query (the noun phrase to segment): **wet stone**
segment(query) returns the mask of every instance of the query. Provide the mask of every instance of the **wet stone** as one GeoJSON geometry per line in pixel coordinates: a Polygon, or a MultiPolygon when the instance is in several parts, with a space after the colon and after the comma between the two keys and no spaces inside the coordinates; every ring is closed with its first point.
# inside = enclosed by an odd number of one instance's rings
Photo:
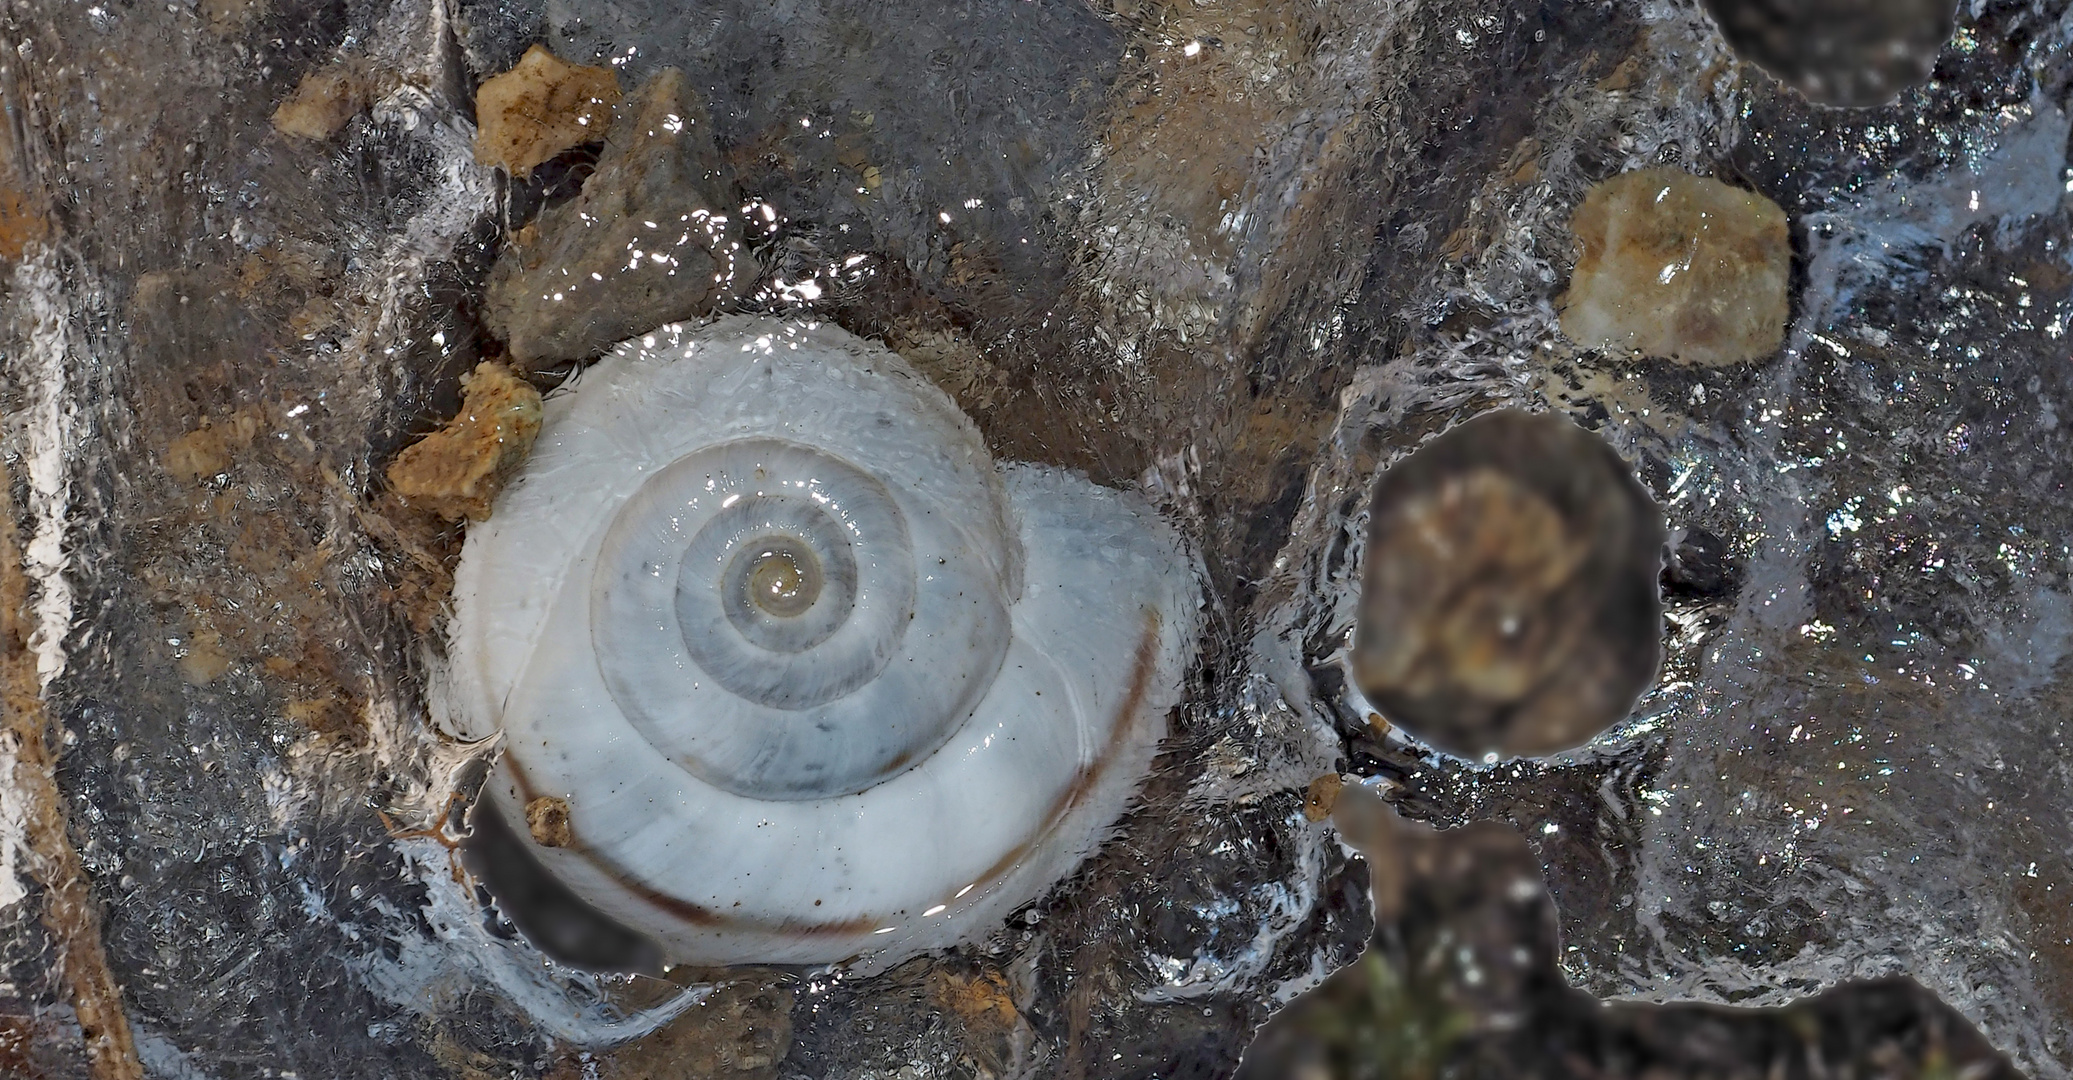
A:
{"type": "Polygon", "coordinates": [[[570,808],[567,800],[553,796],[540,796],[529,801],[524,808],[529,832],[535,841],[545,847],[561,848],[570,846],[574,840],[570,818],[570,808]]]}
{"type": "Polygon", "coordinates": [[[1460,424],[1385,472],[1375,487],[1353,655],[1356,682],[1387,719],[1441,749],[1467,756],[1545,754],[1579,745],[1622,718],[1653,678],[1660,654],[1661,606],[1658,590],[1664,532],[1659,510],[1622,460],[1597,438],[1557,416],[1503,410],[1460,424]]]}
{"type": "Polygon", "coordinates": [[[474,153],[479,164],[503,169],[520,179],[530,175],[533,169],[573,147],[599,140],[622,94],[612,69],[569,64],[536,43],[511,70],[486,80],[477,91],[475,104],[478,130],[474,153]]]}
{"type": "Polygon", "coordinates": [[[961,1036],[964,1061],[970,1064],[978,1077],[1025,1075],[1034,1033],[1017,1004],[1013,982],[1000,971],[980,965],[953,961],[932,967],[927,974],[928,1002],[949,1018],[953,1018],[961,1036]]]}
{"type": "Polygon", "coordinates": [[[1239,1080],[1321,1077],[1361,1080],[1411,1076],[1535,1077],[1544,1080],[1701,1077],[1754,1080],[1791,1076],[1973,1077],[1982,1080],[2017,1080],[2021,1075],[1958,1013],[1907,977],[1851,981],[1784,1008],[1732,1008],[1708,1004],[1623,1002],[1605,1005],[1564,982],[1554,902],[1541,880],[1539,861],[1522,836],[1505,823],[1484,821],[1445,831],[1402,819],[1372,789],[1351,785],[1332,816],[1343,837],[1367,856],[1377,908],[1375,932],[1361,959],[1295,1000],[1268,1024],[1245,1054],[1239,1080]]]}
{"type": "Polygon", "coordinates": [[[1307,820],[1314,822],[1322,821],[1329,817],[1343,786],[1343,778],[1337,774],[1324,774],[1312,780],[1305,793],[1304,813],[1307,820]]]}
{"type": "Polygon", "coordinates": [[[548,209],[512,238],[495,267],[485,302],[485,321],[522,365],[535,368],[596,355],[611,345],[669,322],[701,318],[735,297],[757,275],[742,245],[732,181],[725,169],[706,113],[675,68],[651,76],[619,109],[602,157],[577,199],[548,209]]]}
{"type": "Polygon", "coordinates": [[[431,511],[448,520],[487,518],[496,493],[529,451],[541,425],[541,399],[537,390],[499,365],[485,362],[463,378],[464,402],[460,412],[442,428],[402,451],[386,473],[392,490],[412,506],[431,511]]]}
{"type": "Polygon", "coordinates": [[[1692,527],[1679,530],[1672,538],[1663,580],[1666,588],[1683,595],[1707,599],[1722,597],[1734,592],[1737,584],[1735,570],[1725,543],[1719,536],[1702,528],[1692,527]]]}
{"type": "Polygon", "coordinates": [[[312,141],[326,140],[339,132],[351,119],[369,106],[380,90],[380,81],[367,64],[347,60],[307,74],[272,116],[272,125],[281,133],[312,141]]]}
{"type": "Polygon", "coordinates": [[[709,997],[651,1036],[601,1053],[573,1057],[549,1074],[550,1080],[670,1080],[681,1077],[744,1080],[775,1077],[792,1043],[791,1012],[795,996],[787,975],[750,969],[734,973],[717,984],[709,997]]]}
{"type": "Polygon", "coordinates": [[[215,476],[229,469],[240,453],[250,446],[260,428],[259,418],[248,412],[241,412],[221,421],[206,417],[200,426],[170,443],[162,460],[167,473],[180,481],[197,482],[215,476]]]}
{"type": "Polygon", "coordinates": [[[19,259],[31,246],[41,244],[49,230],[41,202],[33,188],[27,185],[19,151],[12,134],[0,125],[0,261],[11,262],[19,259]]]}
{"type": "Polygon", "coordinates": [[[1675,169],[1653,168],[1626,173],[1593,186],[1574,214],[1571,225],[1579,253],[1568,291],[1560,300],[1562,332],[1582,346],[1664,358],[1695,366],[1723,366],[1768,358],[1781,347],[1787,318],[1791,247],[1785,212],[1765,196],[1675,169]]]}

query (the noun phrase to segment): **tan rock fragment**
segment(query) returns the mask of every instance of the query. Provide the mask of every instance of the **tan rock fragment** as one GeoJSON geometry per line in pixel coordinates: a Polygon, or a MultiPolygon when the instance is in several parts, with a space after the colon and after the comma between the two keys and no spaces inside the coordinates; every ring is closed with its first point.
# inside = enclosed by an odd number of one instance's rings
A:
{"type": "Polygon", "coordinates": [[[574,840],[570,816],[570,807],[567,800],[553,796],[540,796],[529,801],[524,809],[528,830],[536,843],[546,847],[561,848],[570,846],[574,840]]]}
{"type": "Polygon", "coordinates": [[[0,125],[0,260],[11,262],[18,260],[33,245],[38,245],[48,237],[49,229],[44,202],[34,187],[29,170],[25,167],[12,135],[6,125],[0,125]]]}
{"type": "Polygon", "coordinates": [[[578,145],[601,140],[621,93],[612,69],[569,64],[535,43],[512,69],[485,81],[475,95],[478,130],[474,153],[479,164],[502,168],[521,179],[543,163],[578,145]]]}
{"type": "Polygon", "coordinates": [[[198,8],[213,32],[225,38],[246,30],[270,6],[266,0],[202,0],[198,8]]]}
{"type": "Polygon", "coordinates": [[[240,413],[220,422],[205,418],[201,426],[173,441],[167,448],[163,462],[168,474],[180,481],[196,482],[223,472],[231,466],[237,454],[249,446],[258,432],[259,424],[256,416],[240,413]]]}
{"type": "Polygon", "coordinates": [[[320,693],[313,696],[292,698],[285,701],[282,708],[283,716],[318,733],[334,734],[351,730],[355,724],[356,714],[350,702],[337,693],[320,693]]]}
{"type": "Polygon", "coordinates": [[[272,117],[273,127],[284,134],[317,141],[329,139],[372,103],[378,89],[375,79],[361,61],[343,61],[306,74],[295,90],[276,110],[272,117]]]}
{"type": "MultiPolygon", "coordinates": [[[[658,1031],[645,1038],[600,1051],[568,1054],[548,1076],[550,1080],[575,1080],[594,1077],[600,1080],[772,1080],[791,1047],[793,1027],[791,1016],[795,996],[784,973],[741,969],[710,973],[719,977],[710,996],[658,1031]]],[[[674,979],[699,973],[673,974],[674,979]]]]}
{"type": "Polygon", "coordinates": [[[617,109],[604,152],[578,198],[549,209],[512,235],[493,272],[484,300],[484,323],[505,341],[514,361],[526,368],[594,356],[611,345],[664,324],[703,317],[734,298],[758,274],[742,244],[733,181],[718,150],[703,102],[677,69],[664,69],[647,80],[617,109]]]}
{"type": "Polygon", "coordinates": [[[1013,1029],[1021,1019],[1006,979],[998,972],[983,970],[966,975],[939,968],[930,972],[929,983],[930,997],[934,1004],[956,1016],[967,1029],[978,1028],[1013,1029]]]}
{"type": "Polygon", "coordinates": [[[1787,317],[1791,248],[1785,212],[1766,197],[1676,169],[1654,168],[1622,174],[1593,187],[1571,220],[1580,253],[1569,289],[1560,302],[1562,331],[1579,345],[1661,357],[1696,366],[1722,366],[1767,358],[1781,347],[1787,317]]]}
{"type": "Polygon", "coordinates": [[[0,188],[0,260],[11,262],[19,259],[30,246],[44,240],[48,233],[47,222],[30,195],[20,190],[0,188]]]}
{"type": "Polygon", "coordinates": [[[1330,816],[1344,785],[1343,778],[1337,774],[1323,774],[1313,780],[1306,791],[1304,811],[1306,819],[1313,822],[1323,821],[1330,816]]]}
{"type": "Polygon", "coordinates": [[[386,471],[391,488],[410,505],[431,510],[447,520],[486,518],[500,486],[525,458],[541,425],[541,400],[538,391],[500,365],[485,362],[463,378],[464,404],[458,415],[441,428],[401,452],[386,471]]]}
{"type": "Polygon", "coordinates": [[[182,675],[190,685],[206,685],[222,675],[231,666],[232,658],[220,634],[209,625],[190,630],[178,660],[182,675]]]}

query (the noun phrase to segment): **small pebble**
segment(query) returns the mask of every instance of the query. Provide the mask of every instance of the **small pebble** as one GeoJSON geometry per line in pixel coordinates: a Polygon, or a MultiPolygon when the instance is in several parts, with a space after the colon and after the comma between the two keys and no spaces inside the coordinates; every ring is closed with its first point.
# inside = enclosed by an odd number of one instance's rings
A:
{"type": "Polygon", "coordinates": [[[1584,347],[1663,358],[1703,368],[1767,359],[1781,347],[1789,310],[1790,236],[1784,211],[1762,195],[1674,169],[1652,168],[1623,174],[1592,187],[1570,222],[1580,252],[1568,291],[1560,300],[1562,333],[1584,347]]]}

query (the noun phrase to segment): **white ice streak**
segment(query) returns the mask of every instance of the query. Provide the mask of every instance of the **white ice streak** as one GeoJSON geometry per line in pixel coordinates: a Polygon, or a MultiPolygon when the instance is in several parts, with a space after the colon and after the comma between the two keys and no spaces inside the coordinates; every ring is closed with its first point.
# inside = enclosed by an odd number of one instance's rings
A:
{"type": "Polygon", "coordinates": [[[4,910],[25,898],[26,894],[22,881],[30,851],[26,837],[27,811],[19,791],[13,783],[18,758],[12,739],[0,739],[0,910],[4,910]]]}
{"type": "MultiPolygon", "coordinates": [[[[1220,951],[1209,944],[1188,958],[1151,957],[1153,964],[1166,975],[1165,982],[1140,993],[1141,1001],[1168,1003],[1218,994],[1255,991],[1284,949],[1283,940],[1311,924],[1323,882],[1339,862],[1335,831],[1307,821],[1295,810],[1282,825],[1296,852],[1295,864],[1279,879],[1263,882],[1238,897],[1222,896],[1214,910],[1202,912],[1206,921],[1221,923],[1241,915],[1253,924],[1251,933],[1238,948],[1220,951]]],[[[1242,747],[1230,739],[1210,753],[1210,766],[1184,796],[1189,804],[1213,813],[1215,808],[1246,804],[1273,793],[1302,788],[1319,775],[1330,771],[1338,744],[1329,722],[1315,709],[1294,705],[1271,679],[1254,674],[1240,697],[1238,707],[1245,722],[1232,727],[1253,734],[1242,747]]],[[[1305,970],[1268,990],[1275,1001],[1287,1001],[1330,973],[1320,957],[1312,957],[1305,970]]],[[[1267,664],[1265,658],[1255,657],[1254,669],[1267,664]]],[[[1272,639],[1255,639],[1255,648],[1272,639]]]]}
{"type": "Polygon", "coordinates": [[[79,360],[73,353],[68,305],[54,252],[45,247],[26,258],[16,267],[12,289],[19,299],[17,309],[23,328],[21,366],[26,403],[17,423],[29,498],[30,537],[24,553],[25,569],[34,585],[34,620],[29,645],[36,658],[39,686],[47,686],[65,667],[64,642],[72,621],[73,595],[67,572],[65,537],[72,495],[68,453],[78,427],[76,411],[68,393],[68,377],[79,360]]]}
{"type": "Polygon", "coordinates": [[[600,1047],[637,1039],[654,1032],[711,995],[713,985],[691,986],[648,1009],[626,1010],[612,1000],[613,990],[628,985],[627,977],[595,975],[559,965],[523,942],[490,936],[474,897],[451,877],[448,849],[430,838],[400,841],[395,847],[411,862],[413,875],[426,882],[426,902],[418,913],[430,927],[431,935],[407,934],[393,938],[393,958],[377,948],[352,963],[366,988],[396,1006],[422,1013],[436,1013],[442,1005],[452,1005],[490,984],[555,1037],[578,1047],[600,1047]]]}

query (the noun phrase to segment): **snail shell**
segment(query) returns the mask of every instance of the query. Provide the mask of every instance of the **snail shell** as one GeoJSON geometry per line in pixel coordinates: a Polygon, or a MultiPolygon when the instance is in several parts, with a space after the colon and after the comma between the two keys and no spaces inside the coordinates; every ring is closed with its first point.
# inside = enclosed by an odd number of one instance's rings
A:
{"type": "Polygon", "coordinates": [[[1352,659],[1357,684],[1388,719],[1441,749],[1468,756],[1546,754],[1580,745],[1624,717],[1655,676],[1661,656],[1662,612],[1659,588],[1665,533],[1661,511],[1627,466],[1604,442],[1559,416],[1502,410],[1471,419],[1444,433],[1383,473],[1374,487],[1352,659]]]}
{"type": "Polygon", "coordinates": [[[825,964],[868,955],[873,968],[980,934],[1069,871],[1119,816],[1162,737],[1197,635],[1199,584],[1175,534],[1143,500],[1047,467],[993,464],[973,425],[943,393],[890,352],[831,327],[740,317],[695,330],[671,326],[616,348],[570,393],[550,398],[535,453],[484,524],[471,528],[457,573],[451,647],[457,734],[506,737],[487,795],[510,821],[550,805],[555,826],[529,843],[548,871],[608,917],[654,940],[670,962],[825,964]]]}

